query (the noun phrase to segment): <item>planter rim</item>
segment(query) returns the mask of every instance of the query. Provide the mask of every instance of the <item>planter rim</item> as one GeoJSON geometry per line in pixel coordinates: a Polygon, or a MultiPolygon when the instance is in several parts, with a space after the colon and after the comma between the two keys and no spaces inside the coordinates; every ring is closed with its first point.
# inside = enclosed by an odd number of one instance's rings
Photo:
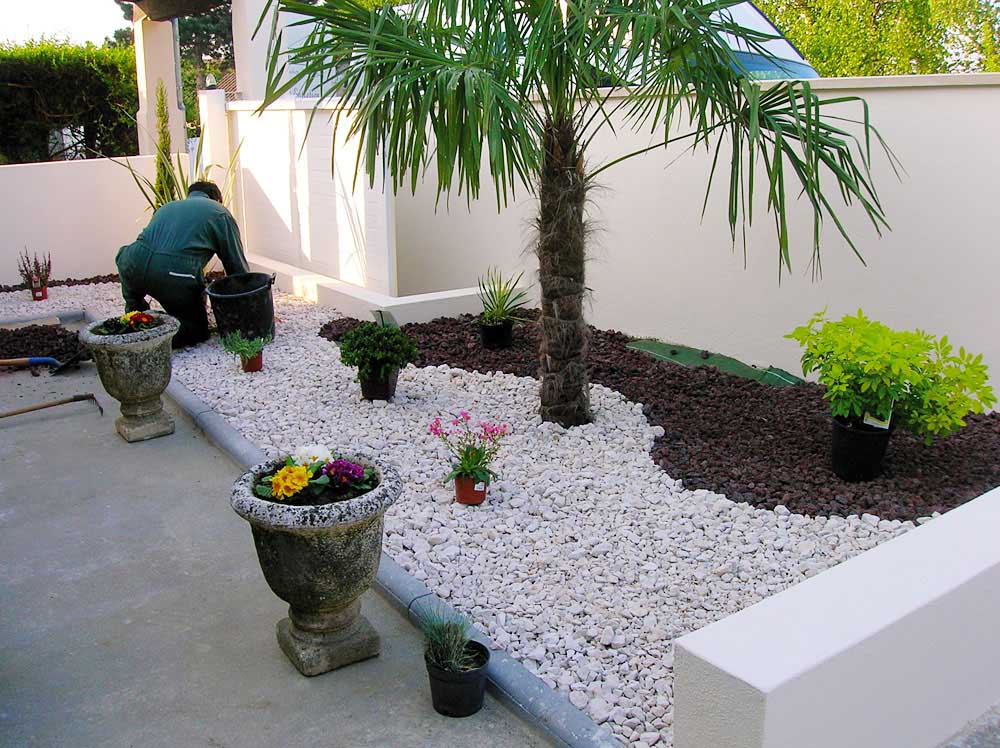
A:
{"type": "Polygon", "coordinates": [[[458,673],[441,669],[430,661],[426,653],[424,655],[424,661],[428,671],[437,679],[448,682],[460,682],[474,678],[476,674],[482,671],[488,667],[490,661],[491,655],[489,648],[479,641],[471,640],[467,643],[466,647],[479,651],[485,655],[485,659],[482,665],[478,667],[458,673]]]}
{"type": "Polygon", "coordinates": [[[831,420],[835,426],[854,433],[866,435],[868,434],[877,435],[894,432],[897,427],[897,421],[894,417],[890,422],[889,429],[883,429],[864,424],[860,425],[854,425],[842,416],[831,416],[831,420]]]}
{"type": "Polygon", "coordinates": [[[231,505],[235,512],[252,524],[271,529],[301,530],[306,529],[320,529],[355,523],[381,514],[398,499],[402,486],[398,472],[390,466],[365,455],[345,453],[334,450],[338,457],[375,469],[381,481],[376,488],[360,496],[345,501],[314,506],[301,506],[287,505],[263,499],[253,494],[253,487],[259,477],[284,463],[284,458],[276,458],[257,464],[244,473],[234,484],[231,497],[231,505]]]}
{"type": "Polygon", "coordinates": [[[88,346],[97,347],[123,347],[135,344],[157,340],[164,337],[172,337],[179,331],[180,325],[179,321],[171,316],[164,313],[149,311],[150,315],[164,320],[163,324],[155,328],[129,333],[114,335],[99,335],[92,332],[93,329],[103,323],[106,319],[101,319],[88,324],[79,334],[81,342],[88,346]]]}

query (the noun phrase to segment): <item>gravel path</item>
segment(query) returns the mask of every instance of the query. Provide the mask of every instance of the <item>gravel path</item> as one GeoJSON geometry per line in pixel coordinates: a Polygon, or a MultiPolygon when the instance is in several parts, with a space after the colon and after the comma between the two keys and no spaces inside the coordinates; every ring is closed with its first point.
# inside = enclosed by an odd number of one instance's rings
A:
{"type": "MultiPolygon", "coordinates": [[[[759,509],[704,490],[687,491],[653,463],[649,452],[662,429],[649,425],[639,405],[600,385],[593,386],[594,424],[568,431],[538,419],[536,381],[508,374],[484,374],[445,367],[407,368],[401,375],[394,404],[361,402],[354,371],[340,365],[338,348],[316,334],[335,312],[276,293],[277,338],[264,352],[265,371],[246,376],[215,341],[175,356],[175,376],[272,455],[311,441],[372,452],[401,468],[404,493],[386,518],[386,550],[404,567],[466,613],[514,656],[635,748],[672,744],[672,641],[676,637],[736,611],[913,527],[910,522],[880,521],[877,517],[809,518],[783,508],[759,509]],[[465,408],[478,418],[510,422],[514,432],[495,467],[502,476],[482,508],[461,507],[440,480],[446,470],[445,454],[426,429],[431,418],[465,408]]],[[[61,289],[45,307],[12,294],[0,295],[0,317],[85,306],[96,314],[112,314],[120,308],[116,285],[61,289]]]]}

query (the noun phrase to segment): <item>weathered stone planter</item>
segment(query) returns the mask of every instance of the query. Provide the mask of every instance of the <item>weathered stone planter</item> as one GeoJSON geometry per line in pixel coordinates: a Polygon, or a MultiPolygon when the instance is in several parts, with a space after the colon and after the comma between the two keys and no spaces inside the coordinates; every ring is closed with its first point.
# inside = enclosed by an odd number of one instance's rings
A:
{"type": "Polygon", "coordinates": [[[381,480],[376,489],[351,500],[317,506],[293,506],[261,499],[252,492],[257,480],[283,463],[279,459],[253,467],[235,483],[231,500],[232,508],[250,523],[261,569],[272,591],[289,605],[289,617],[277,622],[277,638],[281,649],[302,674],[310,677],[380,654],[380,637],[360,611],[360,597],[373,583],[381,557],[384,511],[398,499],[401,483],[395,470],[365,457],[347,455],[343,458],[373,468],[381,480]]]}
{"type": "Polygon", "coordinates": [[[172,418],[164,411],[161,395],[171,380],[171,341],[179,329],[179,322],[169,315],[150,312],[154,316],[162,318],[165,322],[158,327],[148,330],[119,335],[97,335],[91,331],[102,322],[95,322],[80,332],[80,339],[94,357],[102,384],[107,392],[121,403],[121,415],[116,421],[116,430],[128,442],[142,441],[173,433],[175,427],[172,418]]]}

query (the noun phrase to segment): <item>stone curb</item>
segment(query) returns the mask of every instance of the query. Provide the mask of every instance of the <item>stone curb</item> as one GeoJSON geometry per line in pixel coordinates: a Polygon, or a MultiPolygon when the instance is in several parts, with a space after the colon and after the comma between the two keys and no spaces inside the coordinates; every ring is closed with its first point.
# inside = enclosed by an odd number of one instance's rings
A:
{"type": "MultiPolygon", "coordinates": [[[[491,650],[488,677],[498,696],[522,712],[531,721],[535,723],[560,745],[569,748],[621,748],[621,744],[607,728],[601,727],[503,650],[491,650]]],[[[194,422],[213,444],[226,453],[244,470],[267,459],[266,453],[242,435],[223,417],[178,381],[172,380],[165,392],[194,422]]],[[[387,554],[383,552],[376,580],[379,591],[417,626],[431,616],[459,616],[453,608],[407,572],[387,554]]],[[[63,321],[96,320],[89,312],[71,311],[47,316],[57,316],[63,321]]],[[[492,643],[488,636],[477,627],[473,627],[473,638],[491,648],[492,643]]],[[[29,317],[17,320],[0,320],[0,324],[14,324],[42,317],[29,317]]]]}

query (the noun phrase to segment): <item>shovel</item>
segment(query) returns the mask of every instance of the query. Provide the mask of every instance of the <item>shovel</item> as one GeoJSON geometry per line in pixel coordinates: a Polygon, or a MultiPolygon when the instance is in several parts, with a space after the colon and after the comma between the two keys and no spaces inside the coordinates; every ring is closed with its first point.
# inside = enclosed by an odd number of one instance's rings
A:
{"type": "Polygon", "coordinates": [[[0,359],[0,366],[28,366],[30,367],[46,365],[52,367],[49,374],[56,375],[61,373],[68,367],[73,364],[78,363],[84,352],[82,350],[65,362],[61,362],[55,358],[47,357],[30,357],[7,359],[0,359]]]}

